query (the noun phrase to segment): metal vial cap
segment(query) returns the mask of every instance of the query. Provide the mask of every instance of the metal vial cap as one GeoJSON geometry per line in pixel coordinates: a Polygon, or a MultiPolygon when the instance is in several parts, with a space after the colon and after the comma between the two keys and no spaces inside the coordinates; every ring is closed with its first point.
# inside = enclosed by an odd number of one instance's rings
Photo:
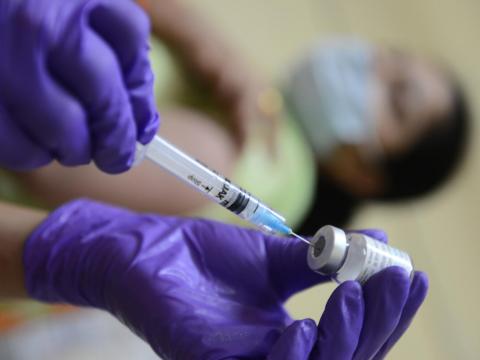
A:
{"type": "Polygon", "coordinates": [[[341,266],[345,257],[348,245],[346,235],[344,231],[333,226],[328,225],[319,229],[311,241],[312,245],[309,249],[307,256],[307,263],[312,270],[327,275],[335,274],[341,266]]]}

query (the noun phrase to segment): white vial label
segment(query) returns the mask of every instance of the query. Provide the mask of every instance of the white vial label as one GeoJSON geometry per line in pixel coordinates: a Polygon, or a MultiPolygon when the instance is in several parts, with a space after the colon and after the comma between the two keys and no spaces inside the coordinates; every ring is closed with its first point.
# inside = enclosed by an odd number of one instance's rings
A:
{"type": "Polygon", "coordinates": [[[364,283],[374,274],[390,266],[398,266],[403,268],[410,274],[413,268],[409,255],[402,251],[370,238],[364,235],[363,237],[366,243],[365,250],[365,260],[362,269],[357,278],[357,281],[364,283]]]}

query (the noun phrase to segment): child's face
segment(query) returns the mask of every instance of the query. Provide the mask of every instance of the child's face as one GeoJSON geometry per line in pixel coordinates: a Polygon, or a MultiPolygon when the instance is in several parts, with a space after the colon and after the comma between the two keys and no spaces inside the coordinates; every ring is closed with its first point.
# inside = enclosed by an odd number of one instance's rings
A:
{"type": "Polygon", "coordinates": [[[380,164],[386,159],[406,152],[435,126],[442,126],[453,104],[453,97],[451,85],[444,71],[426,60],[408,53],[381,47],[375,47],[373,83],[376,90],[369,98],[370,113],[374,118],[376,141],[359,144],[338,144],[336,149],[329,158],[319,163],[342,188],[354,195],[364,197],[381,194],[384,189],[383,173],[380,164]]]}
{"type": "Polygon", "coordinates": [[[380,142],[385,156],[397,155],[405,151],[435,126],[441,126],[452,106],[452,95],[451,86],[445,73],[438,67],[424,59],[401,51],[378,47],[375,56],[375,76],[379,86],[379,91],[372,100],[373,109],[372,113],[376,118],[377,129],[380,142]]]}

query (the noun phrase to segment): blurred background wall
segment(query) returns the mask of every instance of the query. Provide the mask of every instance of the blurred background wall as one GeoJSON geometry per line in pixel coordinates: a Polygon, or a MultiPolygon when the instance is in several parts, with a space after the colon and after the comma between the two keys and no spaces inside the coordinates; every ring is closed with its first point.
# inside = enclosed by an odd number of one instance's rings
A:
{"type": "MultiPolygon", "coordinates": [[[[372,40],[402,47],[443,60],[453,67],[467,88],[473,108],[474,115],[479,114],[480,94],[480,22],[480,0],[401,0],[365,0],[361,1],[339,0],[188,0],[206,13],[229,38],[246,53],[251,62],[274,79],[279,80],[289,64],[300,55],[316,40],[339,34],[355,34],[372,40]]],[[[479,359],[480,353],[479,266],[480,241],[478,233],[480,221],[480,155],[478,141],[478,127],[475,123],[469,154],[459,176],[455,177],[447,186],[430,198],[399,206],[370,205],[364,208],[355,219],[353,228],[380,227],[388,231],[393,244],[410,252],[418,268],[426,271],[430,277],[431,289],[426,302],[411,328],[391,353],[390,359],[479,359]]],[[[295,317],[319,319],[326,300],[335,285],[326,285],[304,292],[289,301],[288,308],[295,317]]]]}

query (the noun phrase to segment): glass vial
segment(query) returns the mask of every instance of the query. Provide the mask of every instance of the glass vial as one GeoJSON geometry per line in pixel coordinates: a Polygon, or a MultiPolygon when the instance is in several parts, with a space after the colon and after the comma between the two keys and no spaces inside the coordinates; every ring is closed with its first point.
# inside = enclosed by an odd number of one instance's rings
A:
{"type": "Polygon", "coordinates": [[[371,276],[388,267],[393,266],[398,266],[403,268],[412,275],[414,269],[410,256],[406,253],[363,234],[355,233],[346,233],[342,230],[332,226],[328,225],[323,227],[317,232],[312,240],[312,245],[309,249],[307,257],[308,264],[311,269],[317,272],[325,275],[329,275],[339,283],[352,280],[362,283],[366,282],[371,276]]]}

